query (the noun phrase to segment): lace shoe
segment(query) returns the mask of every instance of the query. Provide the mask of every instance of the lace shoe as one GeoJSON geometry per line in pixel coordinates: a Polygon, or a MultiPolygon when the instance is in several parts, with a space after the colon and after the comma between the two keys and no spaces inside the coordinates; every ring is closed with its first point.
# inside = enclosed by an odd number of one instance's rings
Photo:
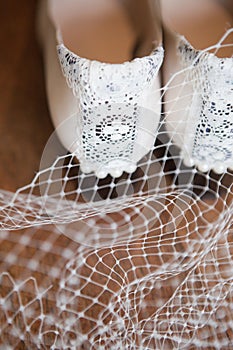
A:
{"type": "MultiPolygon", "coordinates": [[[[217,173],[222,174],[229,168],[233,168],[233,57],[217,57],[217,50],[221,45],[217,45],[214,53],[206,49],[196,50],[184,37],[167,30],[165,36],[167,44],[166,46],[166,58],[164,66],[164,75],[167,88],[165,95],[166,128],[174,144],[180,148],[180,155],[185,165],[190,166],[196,166],[200,171],[205,172],[212,170],[217,173]]],[[[232,30],[229,30],[226,39],[232,35],[232,30]]],[[[228,54],[232,52],[228,43],[228,54]]]]}
{"type": "MultiPolygon", "coordinates": [[[[79,161],[81,170],[85,173],[94,172],[97,177],[104,178],[109,174],[118,178],[124,171],[130,173],[135,171],[138,163],[153,147],[157,132],[161,111],[160,80],[159,72],[163,61],[163,49],[161,45],[161,39],[158,29],[154,29],[151,40],[150,47],[152,47],[152,38],[155,42],[152,52],[142,57],[131,58],[130,48],[140,52],[140,46],[138,37],[130,26],[130,16],[126,16],[124,7],[115,0],[101,0],[102,8],[107,14],[119,17],[112,25],[121,22],[121,32],[124,25],[125,35],[128,35],[128,51],[126,45],[120,45],[118,33],[115,29],[119,50],[114,49],[117,57],[108,58],[108,51],[101,57],[98,47],[98,41],[95,37],[92,29],[91,34],[96,45],[96,56],[90,48],[86,56],[84,48],[79,50],[79,43],[74,34],[74,22],[77,35],[88,27],[89,16],[97,27],[103,16],[99,7],[99,19],[95,12],[87,9],[88,4],[83,1],[54,2],[50,0],[41,3],[39,22],[40,35],[44,53],[46,72],[46,77],[48,100],[52,119],[58,135],[62,143],[79,161]],[[122,52],[123,60],[119,56],[119,51],[124,49],[128,52],[122,52]],[[69,32],[74,39],[70,41],[69,32]],[[87,23],[83,19],[86,15],[87,23]],[[70,48],[75,46],[75,50],[70,48]]],[[[106,40],[104,47],[109,47],[106,40]]],[[[102,32],[103,36],[108,28],[102,32]]],[[[89,48],[90,42],[85,46],[89,48]]],[[[144,42],[140,36],[140,42],[144,42]]]]}

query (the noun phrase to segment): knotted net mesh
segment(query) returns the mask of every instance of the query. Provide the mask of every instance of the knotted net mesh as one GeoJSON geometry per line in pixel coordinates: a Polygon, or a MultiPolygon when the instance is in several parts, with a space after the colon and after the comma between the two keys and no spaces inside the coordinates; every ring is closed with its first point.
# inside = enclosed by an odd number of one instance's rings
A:
{"type": "MultiPolygon", "coordinates": [[[[154,148],[139,163],[136,172],[132,174],[124,174],[118,178],[97,179],[93,174],[83,174],[75,157],[62,147],[55,133],[50,137],[41,159],[41,168],[31,183],[14,193],[0,191],[0,214],[1,218],[0,247],[1,268],[0,273],[0,349],[229,349],[233,349],[233,235],[232,220],[233,216],[232,189],[233,173],[229,170],[220,175],[212,171],[202,172],[196,167],[185,166],[179,149],[172,140],[177,137],[178,129],[167,132],[166,119],[173,104],[168,101],[167,92],[174,87],[174,76],[161,90],[162,116],[154,148]]],[[[190,83],[190,79],[201,79],[194,74],[182,75],[185,70],[194,69],[191,63],[184,71],[176,73],[186,77],[180,82],[181,90],[176,102],[183,98],[182,92],[190,83]]],[[[222,46],[221,40],[215,47],[216,53],[222,46]]],[[[229,142],[233,147],[232,135],[229,142]]]]}

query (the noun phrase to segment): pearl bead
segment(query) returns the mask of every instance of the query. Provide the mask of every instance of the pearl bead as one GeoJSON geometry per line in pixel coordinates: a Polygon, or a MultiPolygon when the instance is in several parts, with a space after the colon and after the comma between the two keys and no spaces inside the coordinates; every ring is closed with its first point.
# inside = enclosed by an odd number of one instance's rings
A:
{"type": "Polygon", "coordinates": [[[108,172],[104,169],[100,169],[96,171],[96,175],[98,178],[103,179],[108,175],[108,172]]]}
{"type": "Polygon", "coordinates": [[[113,169],[113,171],[112,169],[110,173],[111,175],[111,176],[116,178],[121,176],[123,172],[121,169],[113,169]]]}
{"type": "Polygon", "coordinates": [[[126,169],[127,173],[132,173],[136,171],[137,167],[137,165],[135,164],[130,164],[127,169],[127,171],[126,169]]]}
{"type": "Polygon", "coordinates": [[[185,160],[183,161],[185,166],[189,167],[193,167],[195,165],[194,161],[191,157],[187,157],[183,159],[185,160]]]}
{"type": "Polygon", "coordinates": [[[226,170],[224,165],[220,163],[219,163],[215,165],[214,169],[213,169],[215,173],[220,174],[224,173],[225,171],[226,170]]]}
{"type": "Polygon", "coordinates": [[[85,173],[90,173],[92,170],[90,166],[86,164],[82,164],[81,167],[82,172],[85,173]]]}
{"type": "Polygon", "coordinates": [[[209,170],[210,170],[208,164],[207,164],[202,163],[198,165],[198,168],[200,171],[205,173],[206,172],[209,170]]]}

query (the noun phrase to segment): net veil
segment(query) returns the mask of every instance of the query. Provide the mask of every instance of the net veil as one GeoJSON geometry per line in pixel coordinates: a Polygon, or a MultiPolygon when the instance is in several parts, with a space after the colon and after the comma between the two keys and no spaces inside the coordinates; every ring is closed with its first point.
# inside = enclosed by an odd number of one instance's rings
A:
{"type": "MultiPolygon", "coordinates": [[[[176,77],[193,68],[191,64],[181,72],[177,72],[161,90],[162,116],[154,148],[141,160],[135,173],[122,175],[118,178],[97,179],[93,174],[82,174],[76,158],[61,146],[55,132],[49,139],[42,156],[40,169],[31,183],[14,193],[0,190],[0,214],[1,220],[0,243],[0,349],[229,349],[233,349],[233,230],[232,226],[233,214],[233,173],[229,169],[220,175],[212,171],[202,172],[198,168],[185,165],[179,149],[173,141],[179,136],[179,128],[169,133],[166,128],[167,106],[176,107],[165,97],[176,77]]],[[[190,82],[187,78],[197,80],[201,77],[189,73],[178,85],[182,87],[178,101],[183,98],[182,93],[190,82]]],[[[223,45],[222,41],[233,32],[229,30],[224,37],[214,48],[216,53],[223,45]]],[[[180,109],[191,107],[179,103],[180,109]]]]}

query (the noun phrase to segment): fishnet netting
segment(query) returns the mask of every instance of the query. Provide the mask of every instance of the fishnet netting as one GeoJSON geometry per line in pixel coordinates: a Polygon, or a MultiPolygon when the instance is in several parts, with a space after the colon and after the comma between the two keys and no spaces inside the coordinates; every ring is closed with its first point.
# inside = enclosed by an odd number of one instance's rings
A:
{"type": "MultiPolygon", "coordinates": [[[[49,141],[42,157],[41,169],[30,185],[20,189],[14,194],[1,190],[1,230],[0,337],[0,349],[233,349],[233,304],[232,285],[233,281],[232,174],[229,170],[220,175],[210,171],[203,173],[194,167],[185,167],[178,149],[172,142],[177,137],[176,130],[169,137],[165,126],[167,111],[162,119],[154,149],[140,161],[137,171],[133,175],[125,174],[118,178],[97,179],[94,175],[81,173],[76,158],[63,150],[54,134],[49,141]]],[[[160,90],[164,107],[171,102],[166,97],[174,77],[160,90]]],[[[180,83],[181,93],[190,82],[186,78],[180,83]]],[[[221,40],[215,47],[216,52],[223,46],[221,40]]],[[[189,73],[188,78],[200,79],[189,73]]]]}

